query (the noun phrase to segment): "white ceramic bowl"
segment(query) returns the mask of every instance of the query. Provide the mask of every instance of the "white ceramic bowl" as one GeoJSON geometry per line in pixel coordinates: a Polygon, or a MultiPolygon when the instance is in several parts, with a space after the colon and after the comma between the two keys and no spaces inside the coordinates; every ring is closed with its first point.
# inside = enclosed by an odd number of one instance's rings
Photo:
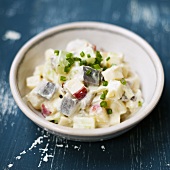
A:
{"type": "Polygon", "coordinates": [[[34,37],[23,46],[17,54],[12,64],[10,72],[10,85],[13,96],[16,102],[25,115],[38,125],[49,132],[71,140],[90,141],[97,141],[111,138],[119,135],[127,131],[133,127],[148,115],[153,109],[159,100],[162,93],[164,82],[164,75],[162,66],[158,56],[150,45],[140,37],[132,32],[120,27],[113,25],[103,23],[91,22],[77,22],[54,27],[43,32],[34,37]],[[24,102],[23,98],[28,92],[28,90],[25,83],[26,77],[31,76],[36,65],[37,66],[44,62],[44,53],[47,48],[60,49],[65,49],[67,43],[71,40],[77,39],[78,38],[85,39],[92,43],[97,45],[97,47],[110,51],[123,52],[125,55],[125,59],[137,73],[141,80],[141,85],[144,101],[142,108],[134,115],[127,120],[117,125],[110,127],[91,130],[81,129],[75,129],[58,125],[47,121],[42,117],[40,113],[31,108],[24,102]]]}

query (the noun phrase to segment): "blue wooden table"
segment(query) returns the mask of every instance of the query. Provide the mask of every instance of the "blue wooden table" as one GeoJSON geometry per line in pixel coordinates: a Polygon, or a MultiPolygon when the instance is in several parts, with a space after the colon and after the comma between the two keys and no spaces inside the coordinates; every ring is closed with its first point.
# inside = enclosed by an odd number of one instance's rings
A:
{"type": "Polygon", "coordinates": [[[168,0],[74,0],[7,0],[0,0],[0,169],[7,170],[7,169],[20,170],[33,170],[40,169],[45,170],[49,169],[62,170],[84,170],[88,169],[101,170],[107,169],[116,170],[145,170],[149,169],[158,170],[166,170],[170,169],[170,1],[168,0]],[[163,64],[166,80],[163,94],[158,104],[151,114],[130,131],[116,138],[102,142],[90,143],[74,142],[61,139],[49,134],[38,127],[22,113],[16,104],[11,94],[8,80],[10,67],[13,60],[17,52],[25,42],[38,33],[50,27],[74,21],[99,21],[118,25],[131,30],[138,34],[151,44],[158,54],[163,64]],[[11,31],[15,31],[10,35],[11,31]]]}

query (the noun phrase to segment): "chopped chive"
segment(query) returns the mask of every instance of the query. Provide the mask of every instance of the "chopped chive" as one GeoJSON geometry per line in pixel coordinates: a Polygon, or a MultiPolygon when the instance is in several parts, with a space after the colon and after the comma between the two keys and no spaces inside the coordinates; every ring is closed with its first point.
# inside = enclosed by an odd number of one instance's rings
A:
{"type": "Polygon", "coordinates": [[[96,53],[95,64],[99,64],[99,66],[102,60],[103,60],[102,57],[102,56],[99,51],[96,51],[96,53]]]}
{"type": "Polygon", "coordinates": [[[70,70],[71,69],[70,66],[66,66],[65,65],[64,72],[68,73],[70,70]]]}
{"type": "Polygon", "coordinates": [[[101,69],[101,68],[99,64],[95,64],[94,66],[93,64],[93,68],[97,70],[101,69]]]}
{"type": "Polygon", "coordinates": [[[105,60],[108,61],[110,60],[110,57],[109,57],[105,60]]]}
{"type": "Polygon", "coordinates": [[[126,81],[123,77],[120,81],[123,85],[126,85],[126,81]]]}
{"type": "Polygon", "coordinates": [[[66,81],[66,77],[64,76],[60,76],[60,81],[66,81]]]}
{"type": "Polygon", "coordinates": [[[81,62],[80,60],[80,66],[83,65],[87,65],[87,61],[86,60],[82,60],[81,62]]]}
{"type": "Polygon", "coordinates": [[[57,57],[59,54],[59,50],[55,50],[54,53],[57,57]]]}
{"type": "Polygon", "coordinates": [[[74,59],[72,58],[67,58],[66,60],[68,61],[70,66],[74,64],[74,59]]]}
{"type": "Polygon", "coordinates": [[[103,100],[107,97],[106,96],[103,92],[103,94],[101,94],[100,99],[103,100]]]}
{"type": "Polygon", "coordinates": [[[98,58],[102,58],[102,56],[99,51],[96,51],[96,57],[98,58]]]}
{"type": "Polygon", "coordinates": [[[90,75],[92,71],[91,70],[87,70],[86,73],[87,77],[88,76],[90,75]]]}
{"type": "Polygon", "coordinates": [[[67,53],[66,56],[67,59],[72,57],[73,54],[71,53],[67,53]]]}
{"type": "Polygon", "coordinates": [[[103,86],[107,86],[108,85],[108,81],[103,81],[103,86]]]}
{"type": "Polygon", "coordinates": [[[108,108],[110,109],[106,109],[107,113],[108,114],[112,114],[112,109],[108,108]]]}
{"type": "Polygon", "coordinates": [[[73,61],[81,61],[81,59],[77,57],[72,58],[75,60],[73,61]]]}
{"type": "Polygon", "coordinates": [[[109,90],[105,90],[104,92],[103,90],[103,94],[107,95],[108,91],[109,90]]]}
{"type": "Polygon", "coordinates": [[[86,57],[91,58],[91,55],[89,54],[86,55],[88,56],[86,57]]]}
{"type": "Polygon", "coordinates": [[[107,102],[106,101],[102,101],[101,103],[100,101],[100,106],[106,108],[107,106],[107,102]]]}
{"type": "Polygon", "coordinates": [[[141,107],[142,107],[142,102],[140,101],[138,101],[138,106],[141,107]]]}
{"type": "Polygon", "coordinates": [[[80,54],[81,57],[84,57],[85,55],[86,54],[82,51],[80,54]]]}

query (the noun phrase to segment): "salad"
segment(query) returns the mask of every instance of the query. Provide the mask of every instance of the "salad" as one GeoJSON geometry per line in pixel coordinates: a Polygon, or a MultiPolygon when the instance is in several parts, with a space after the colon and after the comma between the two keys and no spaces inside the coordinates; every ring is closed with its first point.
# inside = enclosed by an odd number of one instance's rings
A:
{"type": "Polygon", "coordinates": [[[85,40],[78,39],[69,42],[65,50],[60,50],[48,49],[45,53],[45,63],[36,67],[32,76],[26,79],[26,86],[32,90],[26,95],[27,102],[28,101],[34,109],[40,110],[45,119],[54,123],[64,126],[75,128],[92,129],[112,126],[120,123],[139,110],[143,103],[142,94],[140,88],[140,83],[138,75],[132,71],[128,64],[124,60],[124,56],[120,53],[101,51],[97,50],[96,46],[91,44],[85,40]]]}

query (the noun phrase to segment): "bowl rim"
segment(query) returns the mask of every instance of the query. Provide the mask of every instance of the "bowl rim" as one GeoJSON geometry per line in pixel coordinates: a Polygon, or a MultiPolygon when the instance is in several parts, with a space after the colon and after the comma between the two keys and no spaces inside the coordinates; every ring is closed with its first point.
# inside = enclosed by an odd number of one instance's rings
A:
{"type": "Polygon", "coordinates": [[[112,24],[97,22],[88,22],[75,22],[64,24],[50,28],[38,34],[25,43],[18,52],[15,57],[12,63],[10,71],[9,79],[11,91],[14,98],[17,104],[24,114],[34,122],[47,130],[60,134],[72,136],[78,136],[86,138],[87,137],[104,136],[113,134],[127,129],[136,124],[145,118],[154,108],[158,102],[161,96],[163,90],[164,84],[164,74],[163,67],[160,60],[158,56],[152,47],[142,38],[138,35],[124,28],[112,24]],[[64,30],[70,28],[86,28],[91,28],[101,28],[100,29],[112,31],[123,34],[125,36],[133,40],[145,49],[150,56],[155,68],[157,75],[157,84],[154,95],[153,95],[150,103],[141,111],[139,110],[137,114],[129,119],[121,123],[114,126],[104,128],[94,129],[75,129],[68,127],[61,126],[47,121],[47,120],[41,118],[32,111],[24,102],[19,92],[17,83],[17,79],[18,67],[24,55],[29,48],[38,41],[56,32],[64,30]]]}

